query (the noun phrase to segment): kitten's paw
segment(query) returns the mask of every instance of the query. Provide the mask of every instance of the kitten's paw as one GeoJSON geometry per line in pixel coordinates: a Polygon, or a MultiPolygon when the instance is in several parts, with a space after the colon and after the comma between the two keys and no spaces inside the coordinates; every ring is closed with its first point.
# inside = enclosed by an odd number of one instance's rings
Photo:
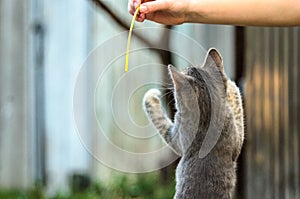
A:
{"type": "Polygon", "coordinates": [[[150,89],[144,96],[143,103],[145,107],[146,108],[150,106],[151,106],[155,105],[160,104],[160,100],[159,98],[161,94],[161,92],[157,89],[150,89]]]}

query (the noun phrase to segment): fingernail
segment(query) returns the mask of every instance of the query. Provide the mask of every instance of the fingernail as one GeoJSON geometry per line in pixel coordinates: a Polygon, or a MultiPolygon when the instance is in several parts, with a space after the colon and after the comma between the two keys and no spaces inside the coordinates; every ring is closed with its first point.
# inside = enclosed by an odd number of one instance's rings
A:
{"type": "Polygon", "coordinates": [[[147,7],[145,5],[141,5],[140,8],[140,12],[145,13],[147,11],[147,7]]]}
{"type": "Polygon", "coordinates": [[[136,21],[138,22],[142,22],[142,19],[141,18],[137,18],[136,21]]]}
{"type": "Polygon", "coordinates": [[[143,19],[145,19],[145,14],[140,14],[140,18],[143,19]]]}

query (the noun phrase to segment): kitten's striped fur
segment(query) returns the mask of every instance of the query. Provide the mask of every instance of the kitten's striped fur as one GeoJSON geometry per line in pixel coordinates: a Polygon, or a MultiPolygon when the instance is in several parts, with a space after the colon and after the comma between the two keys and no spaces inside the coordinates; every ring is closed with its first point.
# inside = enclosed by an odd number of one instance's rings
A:
{"type": "Polygon", "coordinates": [[[176,153],[182,156],[176,171],[176,190],[175,199],[230,199],[235,182],[235,170],[237,158],[241,150],[244,138],[244,120],[242,102],[240,92],[235,83],[228,79],[224,71],[220,54],[215,49],[211,49],[202,68],[192,67],[188,69],[183,73],[179,73],[169,67],[175,88],[174,94],[177,110],[173,123],[163,110],[160,99],[160,93],[157,89],[152,89],[147,92],[144,97],[144,107],[150,119],[167,144],[168,143],[176,153]],[[210,101],[212,95],[221,96],[223,91],[225,92],[224,98],[224,125],[221,129],[221,134],[215,146],[209,154],[202,159],[198,157],[198,153],[207,129],[210,124],[209,117],[210,119],[212,109],[210,101]],[[190,136],[189,129],[190,121],[200,121],[197,133],[190,146],[183,146],[185,138],[190,136]],[[199,103],[199,109],[201,113],[199,118],[195,118],[194,110],[185,106],[193,100],[199,103]],[[194,88],[186,93],[182,86],[182,81],[188,81],[194,88]],[[214,84],[212,90],[208,90],[206,83],[214,84]],[[186,123],[189,124],[184,126],[184,130],[180,131],[179,126],[186,123]],[[208,82],[202,81],[204,76],[212,80],[208,82]],[[192,92],[196,93],[197,97],[189,94],[192,92]],[[207,93],[208,91],[213,93],[207,93]]]}

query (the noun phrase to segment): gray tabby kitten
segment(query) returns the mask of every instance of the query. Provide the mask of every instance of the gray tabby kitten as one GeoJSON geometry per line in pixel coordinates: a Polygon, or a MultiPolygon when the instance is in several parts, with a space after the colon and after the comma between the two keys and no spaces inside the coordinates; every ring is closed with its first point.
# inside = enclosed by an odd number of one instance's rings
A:
{"type": "Polygon", "coordinates": [[[241,150],[244,138],[244,127],[242,102],[240,93],[235,83],[228,79],[224,71],[221,55],[214,49],[210,49],[207,55],[204,65],[201,67],[190,67],[181,73],[176,71],[170,64],[168,67],[174,86],[174,94],[177,110],[173,123],[168,117],[161,106],[160,98],[160,93],[157,89],[152,89],[147,92],[144,97],[144,108],[147,113],[149,118],[157,129],[164,140],[181,158],[176,170],[176,188],[175,199],[230,199],[234,188],[236,180],[236,161],[241,150]],[[210,151],[203,157],[199,156],[201,146],[205,146],[204,140],[210,125],[215,125],[212,121],[213,106],[223,103],[222,112],[218,115],[222,120],[222,125],[214,129],[220,129],[219,138],[215,136],[216,142],[210,151]]]}

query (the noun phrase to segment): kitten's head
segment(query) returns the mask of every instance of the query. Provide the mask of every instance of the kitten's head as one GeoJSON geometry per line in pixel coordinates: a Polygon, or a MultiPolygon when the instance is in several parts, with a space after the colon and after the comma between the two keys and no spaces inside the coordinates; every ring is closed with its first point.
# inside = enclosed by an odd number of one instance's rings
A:
{"type": "Polygon", "coordinates": [[[170,65],[168,67],[173,83],[175,92],[174,93],[176,104],[178,111],[183,119],[190,120],[200,119],[200,128],[207,128],[209,124],[210,118],[212,114],[212,106],[220,100],[225,99],[226,95],[227,79],[226,75],[225,75],[221,56],[216,49],[210,49],[208,52],[203,65],[199,67],[192,66],[181,72],[176,71],[174,67],[170,65]]]}

